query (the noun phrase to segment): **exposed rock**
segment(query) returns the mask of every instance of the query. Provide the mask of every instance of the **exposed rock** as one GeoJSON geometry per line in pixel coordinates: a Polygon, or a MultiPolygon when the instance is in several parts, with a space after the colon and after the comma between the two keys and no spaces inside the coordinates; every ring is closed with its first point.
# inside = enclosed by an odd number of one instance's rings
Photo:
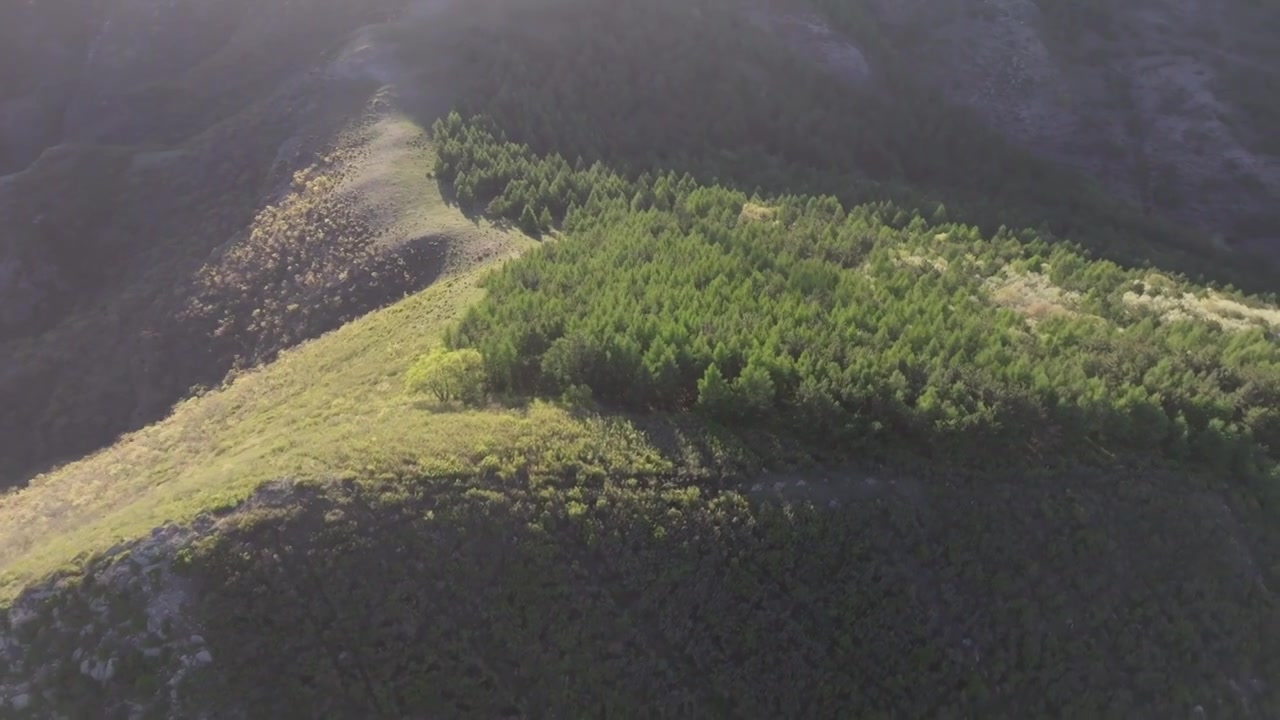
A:
{"type": "Polygon", "coordinates": [[[87,570],[88,583],[54,580],[21,596],[10,609],[8,630],[0,627],[0,698],[11,697],[10,706],[20,710],[44,698],[50,717],[57,716],[64,700],[58,668],[70,657],[70,665],[100,688],[103,717],[120,715],[147,717],[193,717],[180,709],[178,690],[191,680],[193,673],[214,663],[213,656],[183,610],[190,600],[189,582],[171,570],[176,553],[197,537],[192,530],[169,526],[146,539],[120,548],[114,557],[97,559],[87,570]],[[123,661],[127,657],[144,658],[149,672],[158,672],[154,698],[138,698],[135,690],[139,664],[123,661]],[[49,649],[70,647],[68,655],[59,655],[49,649]]]}
{"type": "MultiPolygon", "coordinates": [[[[961,0],[949,4],[932,0],[877,0],[872,4],[904,61],[949,100],[968,107],[1011,139],[1049,159],[1078,168],[1131,201],[1222,232],[1233,245],[1255,245],[1264,240],[1259,218],[1274,213],[1274,199],[1280,192],[1280,157],[1257,149],[1243,116],[1240,93],[1265,92],[1231,87],[1227,77],[1260,64],[1245,48],[1259,42],[1249,6],[1242,3],[1204,3],[1193,0],[1152,0],[1115,4],[1083,28],[1064,29],[1062,18],[1043,13],[1035,0],[961,0]]],[[[1276,72],[1280,67],[1260,67],[1265,72],[1276,72]]]]}
{"type": "Polygon", "coordinates": [[[100,683],[104,683],[112,679],[115,675],[115,659],[111,658],[104,661],[96,661],[88,659],[82,660],[80,667],[81,674],[90,677],[100,683]]]}
{"type": "Polygon", "coordinates": [[[14,630],[19,630],[31,622],[39,619],[40,615],[36,610],[26,607],[20,606],[16,606],[9,611],[9,626],[14,630]]]}

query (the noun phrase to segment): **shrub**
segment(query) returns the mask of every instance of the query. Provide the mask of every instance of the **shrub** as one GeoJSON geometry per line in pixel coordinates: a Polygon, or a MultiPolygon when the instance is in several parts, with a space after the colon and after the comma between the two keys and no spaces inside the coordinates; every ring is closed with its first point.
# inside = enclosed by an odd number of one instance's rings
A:
{"type": "Polygon", "coordinates": [[[407,390],[412,393],[428,393],[441,402],[462,401],[476,401],[483,393],[484,363],[481,354],[473,348],[451,351],[437,349],[417,360],[408,371],[406,381],[407,390]]]}

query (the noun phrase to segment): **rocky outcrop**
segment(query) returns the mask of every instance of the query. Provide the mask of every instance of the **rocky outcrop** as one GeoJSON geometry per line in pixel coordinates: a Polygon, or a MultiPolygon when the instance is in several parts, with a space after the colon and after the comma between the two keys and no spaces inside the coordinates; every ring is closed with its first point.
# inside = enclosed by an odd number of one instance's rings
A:
{"type": "Polygon", "coordinates": [[[901,59],[949,100],[965,106],[1021,145],[1055,161],[1074,166],[1134,202],[1217,232],[1236,247],[1262,247],[1280,259],[1280,238],[1274,237],[1275,199],[1280,193],[1280,155],[1263,141],[1265,133],[1250,107],[1270,101],[1265,85],[1240,81],[1245,75],[1274,76],[1280,72],[1280,55],[1274,54],[1276,14],[1242,2],[1208,3],[1195,0],[1146,0],[1122,4],[1051,3],[1028,0],[963,0],[949,4],[932,0],[873,0],[872,4],[901,59]]]}
{"type": "Polygon", "coordinates": [[[800,7],[780,5],[776,3],[761,3],[753,7],[749,5],[748,16],[757,25],[774,32],[776,36],[795,52],[823,67],[836,78],[855,86],[864,86],[872,76],[872,69],[862,50],[830,27],[822,16],[800,7]]]}
{"type": "Polygon", "coordinates": [[[86,570],[84,576],[58,580],[28,591],[0,619],[0,716],[8,718],[105,718],[202,717],[199,706],[192,701],[203,670],[215,662],[207,643],[185,611],[192,598],[191,582],[173,571],[176,557],[193,539],[213,526],[212,520],[204,519],[187,528],[169,527],[158,529],[147,539],[114,550],[86,570]]]}

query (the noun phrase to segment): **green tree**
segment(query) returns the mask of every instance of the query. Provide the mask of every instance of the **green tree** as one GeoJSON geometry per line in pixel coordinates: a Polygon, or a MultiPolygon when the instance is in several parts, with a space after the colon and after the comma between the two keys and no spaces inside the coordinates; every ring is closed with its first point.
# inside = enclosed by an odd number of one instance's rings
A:
{"type": "Polygon", "coordinates": [[[754,359],[749,362],[740,375],[734,382],[734,391],[746,411],[758,415],[763,414],[772,408],[775,400],[775,386],[769,371],[754,359]]]}
{"type": "Polygon", "coordinates": [[[698,393],[697,406],[712,417],[724,417],[731,411],[733,403],[733,390],[725,379],[718,366],[714,363],[709,365],[697,385],[698,393]]]}
{"type": "Polygon", "coordinates": [[[531,205],[526,204],[522,213],[518,221],[519,228],[529,235],[537,235],[540,231],[540,225],[538,217],[535,213],[531,205]]]}
{"type": "Polygon", "coordinates": [[[480,353],[472,348],[452,351],[437,349],[415,361],[406,375],[406,389],[412,393],[428,393],[441,402],[461,401],[473,401],[479,398],[483,390],[484,372],[484,360],[480,353]]]}

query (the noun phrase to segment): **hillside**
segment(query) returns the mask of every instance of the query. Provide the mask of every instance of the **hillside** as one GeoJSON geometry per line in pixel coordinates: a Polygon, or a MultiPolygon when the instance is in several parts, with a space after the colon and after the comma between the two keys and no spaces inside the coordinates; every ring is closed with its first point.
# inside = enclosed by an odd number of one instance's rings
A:
{"type": "MultiPolygon", "coordinates": [[[[1276,144],[1278,53],[1275,38],[1280,28],[1280,15],[1272,4],[1240,0],[1210,4],[1179,0],[1141,0],[1124,4],[1054,0],[968,0],[946,3],[921,0],[873,2],[882,45],[900,50],[894,55],[911,76],[925,78],[942,96],[975,112],[986,124],[1043,157],[1081,170],[1132,202],[1204,228],[1235,248],[1277,258],[1275,197],[1280,190],[1280,148],[1276,144]]],[[[851,5],[833,0],[827,6],[851,5]]]]}
{"type": "MultiPolygon", "coordinates": [[[[231,369],[248,367],[428,282],[442,255],[401,226],[382,198],[368,198],[352,180],[321,227],[329,227],[309,261],[312,288],[285,287],[252,301],[231,300],[207,278],[238,270],[219,267],[283,201],[294,172],[305,171],[346,179],[377,163],[368,127],[399,114],[424,127],[452,106],[493,116],[517,139],[564,156],[728,179],[747,191],[833,193],[850,204],[892,197],[912,207],[943,201],[956,217],[987,229],[1044,225],[1124,264],[1145,263],[1269,293],[1273,271],[1252,252],[1266,250],[1275,163],[1261,139],[1270,111],[1242,79],[1214,97],[1232,126],[1208,124],[1199,108],[1132,111],[1125,122],[1148,140],[1116,140],[1178,170],[1125,160],[1111,146],[1077,147],[1083,141],[1117,135],[1094,127],[1132,104],[1131,90],[1101,91],[1074,106],[1111,115],[1004,127],[997,119],[1029,116],[1023,105],[1043,102],[1010,91],[975,103],[964,89],[984,82],[991,65],[1021,68],[1022,59],[985,58],[981,67],[927,60],[966,37],[1022,34],[1009,52],[1038,54],[1071,85],[1103,86],[1075,54],[1048,54],[1066,20],[1087,24],[1071,31],[1092,39],[1090,20],[1044,12],[1029,26],[1010,25],[1019,13],[958,5],[939,16],[930,4],[766,2],[595,6],[582,0],[340,3],[323,0],[253,5],[225,0],[62,2],[12,5],[0,10],[0,66],[0,221],[0,387],[9,401],[0,412],[0,483],[18,484],[33,472],[103,446],[121,433],[155,420],[194,387],[217,385],[231,369]],[[247,319],[282,306],[310,307],[318,282],[326,299],[284,334],[247,319]],[[331,264],[374,266],[381,287],[351,296],[338,288],[366,284],[324,275],[331,264]],[[1170,149],[1186,131],[1211,137],[1192,155],[1170,149]],[[197,356],[186,349],[220,327],[222,340],[197,356]],[[1231,179],[1206,156],[1239,166],[1231,179]],[[1088,181],[1060,165],[1066,159],[1087,170],[1088,181]]],[[[1225,70],[1274,67],[1257,35],[1270,26],[1243,6],[1222,18],[1214,43],[1236,48],[1225,70]]],[[[1178,44],[1192,18],[1165,24],[1156,2],[1147,13],[1178,44]]],[[[1136,59],[1107,88],[1149,77],[1136,59]]],[[[446,237],[435,248],[467,247],[466,238],[446,237]]],[[[270,281],[266,274],[247,283],[258,292],[270,281]]],[[[1118,28],[1147,16],[1117,17],[1118,28]]]]}
{"type": "Polygon", "coordinates": [[[1266,6],[1231,2],[1211,20],[1180,0],[1149,0],[1121,8],[1028,1],[431,0],[418,2],[65,0],[0,7],[0,192],[0,481],[0,665],[0,718],[432,717],[1271,717],[1279,714],[1280,303],[1268,254],[1276,157],[1268,146],[1269,99],[1232,73],[1271,73],[1276,26],[1266,6]]]}
{"type": "MultiPolygon", "coordinates": [[[[11,162],[31,161],[0,180],[0,391],[0,484],[11,485],[51,462],[72,459],[160,417],[194,386],[217,386],[231,369],[256,365],[282,349],[425,285],[438,271],[484,246],[465,226],[440,227],[419,211],[417,199],[436,187],[415,170],[424,163],[417,94],[394,84],[396,67],[381,56],[376,27],[351,35],[364,18],[378,17],[377,4],[363,3],[359,14],[318,0],[303,7],[254,14],[251,4],[173,3],[146,22],[147,3],[102,5],[101,33],[85,39],[83,64],[41,57],[51,46],[43,43],[18,66],[42,67],[45,84],[11,91],[8,107],[43,102],[60,122],[49,125],[47,147],[7,145],[11,162]],[[187,24],[211,35],[178,44],[163,40],[168,27],[187,24]],[[303,14],[314,27],[296,25],[293,13],[303,14]],[[198,11],[218,17],[194,21],[187,14],[198,11]]],[[[68,20],[53,4],[17,4],[0,12],[51,14],[0,21],[6,31],[68,20]]]]}
{"type": "Polygon", "coordinates": [[[829,470],[798,457],[816,449],[800,437],[719,429],[687,414],[624,414],[538,401],[477,407],[443,406],[404,391],[405,372],[478,297],[473,273],[453,278],[292,351],[267,367],[179,407],[169,419],[0,501],[0,564],[6,596],[26,586],[3,632],[5,697],[23,698],[28,717],[144,708],[156,717],[477,716],[538,717],[588,714],[763,717],[890,712],[928,718],[948,707],[963,715],[1177,715],[1199,705],[1223,717],[1266,717],[1273,703],[1274,641],[1275,526],[1246,485],[1142,464],[959,472],[928,462],[881,467],[864,454],[829,470]],[[34,581],[62,567],[52,585],[34,581]]]}

